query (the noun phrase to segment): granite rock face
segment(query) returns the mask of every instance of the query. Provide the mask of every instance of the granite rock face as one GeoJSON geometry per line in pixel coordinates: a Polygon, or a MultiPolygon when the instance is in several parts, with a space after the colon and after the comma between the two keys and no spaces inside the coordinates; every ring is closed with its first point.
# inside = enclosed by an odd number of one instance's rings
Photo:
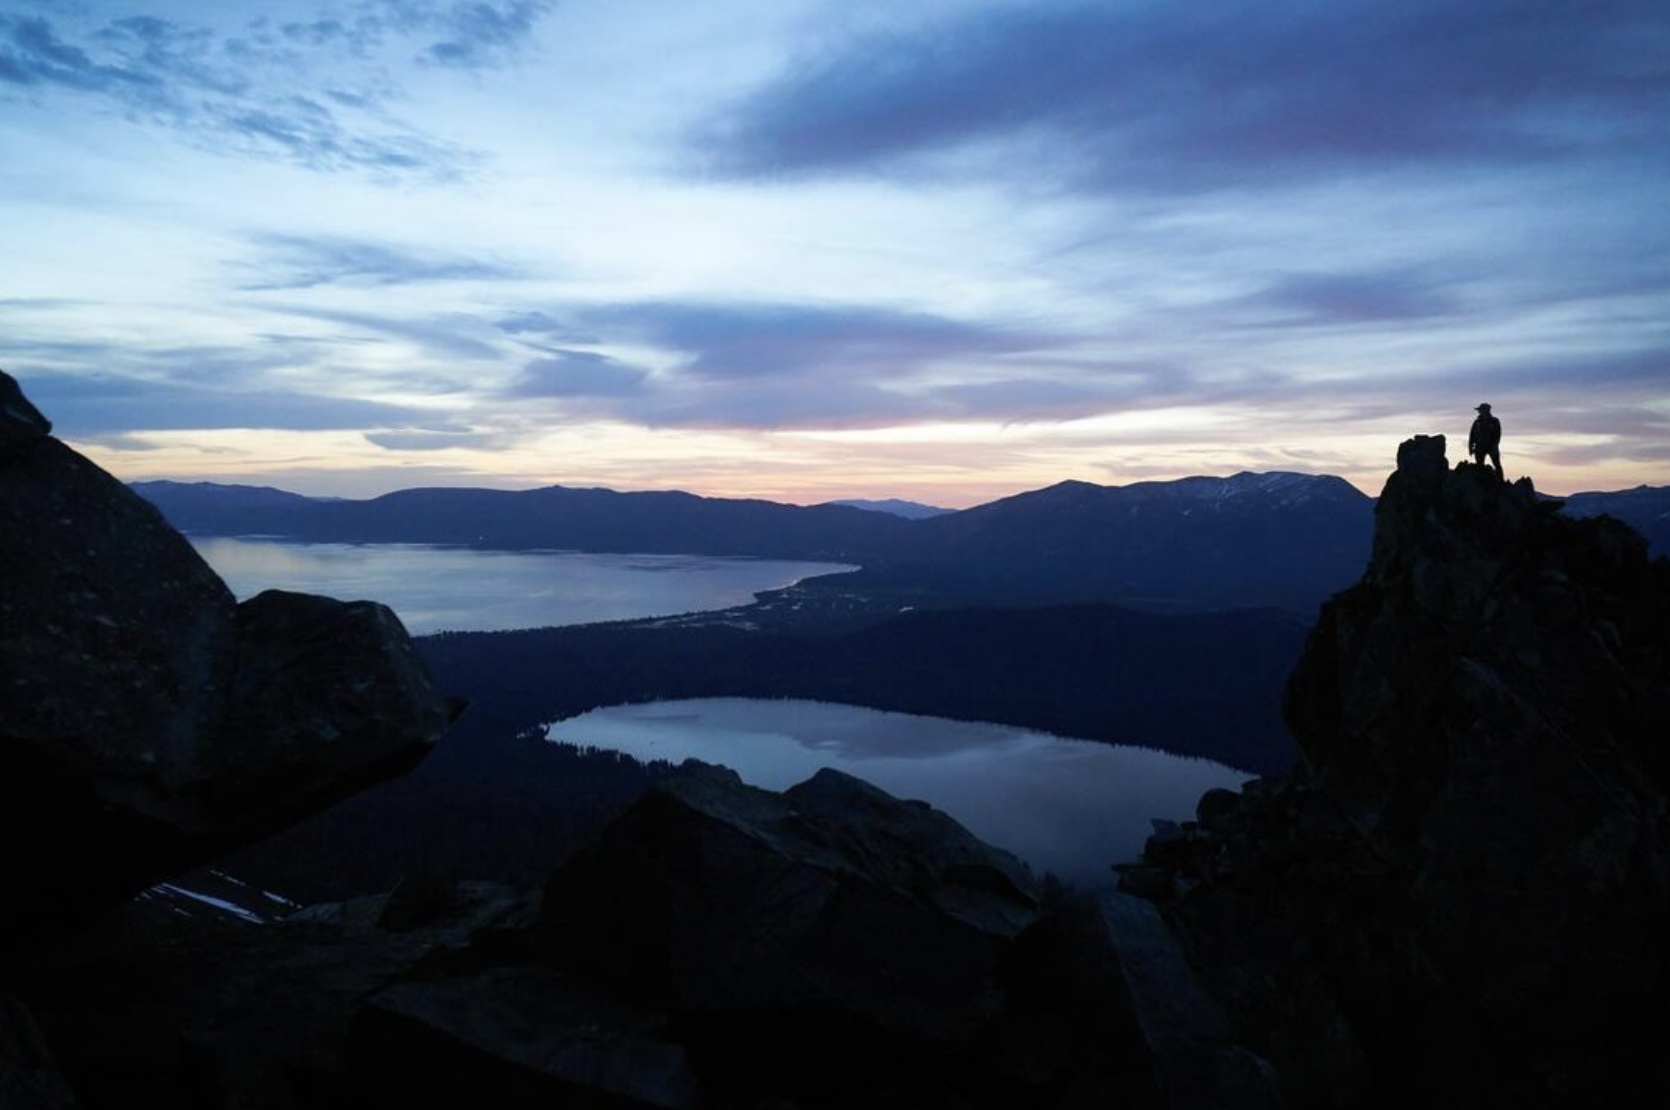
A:
{"type": "Polygon", "coordinates": [[[1251,783],[1238,800],[1214,796],[1181,832],[1150,841],[1140,879],[1184,937],[1191,959],[1305,1105],[1357,1105],[1569,1099],[1626,1102],[1640,1084],[1666,1081],[1666,1062],[1654,1040],[1670,1019],[1670,561],[1649,561],[1643,538],[1611,518],[1567,519],[1523,478],[1509,486],[1484,467],[1447,465],[1442,437],[1418,437],[1404,444],[1378,507],[1373,559],[1361,582],[1328,601],[1287,689],[1286,713],[1303,757],[1292,781],[1251,783]]]}
{"type": "Polygon", "coordinates": [[[216,575],[150,505],[57,439],[11,378],[0,372],[0,844],[8,895],[0,905],[0,943],[8,952],[117,903],[149,884],[304,817],[341,797],[415,764],[439,737],[450,719],[395,617],[382,606],[271,592],[239,606],[216,575]]]}
{"type": "Polygon", "coordinates": [[[727,769],[689,762],[612,824],[595,847],[560,867],[546,887],[539,944],[551,961],[610,989],[697,1016],[709,1028],[799,1010],[883,1032],[952,1040],[988,1014],[999,951],[1037,917],[1035,884],[1023,863],[979,841],[945,815],[922,804],[901,801],[856,778],[829,769],[781,794],[751,788],[727,769]]]}

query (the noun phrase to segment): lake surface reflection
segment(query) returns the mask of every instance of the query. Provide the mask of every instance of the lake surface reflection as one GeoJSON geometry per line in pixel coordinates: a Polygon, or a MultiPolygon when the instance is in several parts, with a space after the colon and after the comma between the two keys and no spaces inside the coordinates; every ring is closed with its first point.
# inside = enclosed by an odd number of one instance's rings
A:
{"type": "Polygon", "coordinates": [[[788,586],[804,578],[850,569],[836,564],[700,556],[491,551],[403,544],[309,544],[247,538],[193,537],[190,541],[241,601],[270,587],[316,593],[347,600],[372,599],[391,606],[413,635],[445,630],[480,631],[567,625],[688,613],[749,604],[756,592],[788,586]]]}
{"type": "Polygon", "coordinates": [[[902,714],[823,702],[722,698],[659,702],[603,708],[546,726],[552,741],[621,751],[641,760],[694,758],[731,767],[752,785],[779,790],[800,782],[826,765],[861,777],[900,797],[922,799],[947,812],[976,835],[1023,858],[1040,874],[1048,871],[1080,886],[1112,886],[1111,863],[1135,859],[1151,829],[1150,818],[1191,819],[1200,794],[1215,786],[1237,788],[1253,775],[1219,764],[1142,748],[1069,739],[1001,725],[902,714]]]}

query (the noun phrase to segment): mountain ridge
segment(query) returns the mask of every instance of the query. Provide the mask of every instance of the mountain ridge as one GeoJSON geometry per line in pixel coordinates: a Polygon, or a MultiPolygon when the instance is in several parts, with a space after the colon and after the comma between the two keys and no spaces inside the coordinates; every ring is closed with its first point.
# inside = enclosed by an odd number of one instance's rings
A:
{"type": "Polygon", "coordinates": [[[958,511],[955,510],[899,498],[867,499],[861,498],[850,498],[831,501],[823,504],[835,505],[887,513],[907,519],[922,519],[958,511]]]}
{"type": "MultiPolygon", "coordinates": [[[[1306,614],[1354,578],[1368,552],[1375,501],[1338,476],[1281,471],[1228,474],[1108,486],[1072,479],[956,511],[918,519],[833,503],[800,507],[756,498],[711,498],[681,490],[628,491],[555,485],[523,490],[418,486],[363,500],[323,500],[264,487],[152,482],[133,485],[182,531],[208,535],[257,535],[315,542],[442,544],[485,549],[684,554],[848,562],[862,569],[818,587],[896,599],[898,605],[937,604],[1017,605],[1104,602],[1159,608],[1226,608],[1273,605],[1306,614]]],[[[1670,551],[1670,487],[1575,495],[1566,501],[1568,516],[1613,514],[1643,532],[1655,552],[1670,551]]]]}

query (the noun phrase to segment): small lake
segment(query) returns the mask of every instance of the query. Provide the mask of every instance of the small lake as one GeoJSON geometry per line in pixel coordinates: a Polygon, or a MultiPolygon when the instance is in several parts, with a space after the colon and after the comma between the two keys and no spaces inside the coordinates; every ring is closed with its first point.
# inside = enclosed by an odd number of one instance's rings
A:
{"type": "Polygon", "coordinates": [[[403,544],[295,543],[244,537],[191,537],[192,544],[241,601],[271,587],[312,593],[348,600],[371,599],[391,606],[414,636],[443,630],[483,631],[579,624],[681,614],[749,604],[757,592],[785,587],[807,577],[852,569],[838,564],[699,556],[496,551],[403,544]]]}
{"type": "Polygon", "coordinates": [[[1152,828],[1149,818],[1192,819],[1199,796],[1212,787],[1238,788],[1253,775],[1220,764],[1142,748],[1069,739],[1009,726],[911,715],[812,701],[713,698],[606,707],[546,726],[552,741],[620,751],[640,760],[682,761],[689,757],[734,768],[749,784],[780,791],[828,766],[856,775],[899,797],[924,800],[947,812],[980,838],[1019,855],[1039,874],[1049,871],[1079,886],[1112,886],[1111,863],[1135,860],[1152,828]]]}

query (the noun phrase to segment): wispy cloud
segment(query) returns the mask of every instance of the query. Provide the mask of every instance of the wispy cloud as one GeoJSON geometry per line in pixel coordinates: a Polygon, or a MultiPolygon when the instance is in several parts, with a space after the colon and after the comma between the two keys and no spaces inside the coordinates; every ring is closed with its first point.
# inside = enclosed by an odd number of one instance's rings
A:
{"type": "Polygon", "coordinates": [[[582,311],[580,321],[606,335],[624,337],[683,354],[682,373],[715,380],[791,377],[823,371],[855,377],[878,373],[902,374],[939,360],[982,358],[1059,346],[1061,338],[1017,329],[962,321],[939,315],[870,306],[763,303],[662,302],[615,306],[582,311]]]}
{"type": "Polygon", "coordinates": [[[1325,5],[1260,3],[1009,5],[981,9],[906,32],[851,39],[803,59],[702,129],[696,140],[718,171],[747,176],[920,169],[934,157],[1002,143],[989,164],[1031,180],[1042,170],[1061,183],[1084,189],[1198,189],[1350,168],[1394,171],[1415,162],[1495,166],[1663,150],[1670,135],[1670,74],[1661,63],[1670,29],[1670,9],[1652,0],[1575,5],[1554,0],[1485,0],[1460,6],[1443,0],[1341,0],[1325,5]]]}
{"type": "Polygon", "coordinates": [[[435,64],[454,68],[477,69],[498,64],[516,52],[532,32],[537,21],[553,7],[551,0],[465,0],[449,3],[416,3],[411,0],[390,0],[389,7],[407,14],[418,26],[434,29],[440,36],[423,48],[423,58],[435,64]]]}
{"type": "Polygon", "coordinates": [[[432,451],[452,449],[486,449],[502,446],[508,438],[499,433],[461,429],[442,429],[420,428],[365,433],[366,442],[393,451],[432,451]]]}
{"type": "Polygon", "coordinates": [[[1077,363],[1056,355],[1078,341],[1070,335],[875,306],[769,302],[664,301],[517,313],[499,324],[522,341],[584,332],[597,344],[660,353],[657,374],[596,352],[562,347],[541,348],[553,356],[530,361],[507,395],[525,399],[585,399],[585,412],[659,426],[754,428],[870,426],[911,420],[986,417],[1003,410],[1019,418],[1055,416],[1107,405],[1128,391],[1133,371],[1094,360],[1077,363]]]}
{"type": "Polygon", "coordinates": [[[133,119],[172,128],[191,141],[214,149],[287,161],[320,171],[360,171],[379,177],[457,178],[472,166],[475,155],[397,118],[388,109],[398,90],[381,58],[400,43],[418,60],[453,68],[480,70],[499,65],[513,57],[551,5],[543,0],[474,0],[440,3],[411,0],[368,0],[346,14],[278,23],[256,18],[233,32],[141,14],[100,21],[78,17],[77,9],[45,15],[0,13],[0,90],[37,98],[60,92],[92,98],[133,119]]]}
{"type": "Polygon", "coordinates": [[[505,316],[497,322],[496,326],[507,334],[547,340],[551,342],[573,344],[596,344],[602,341],[597,336],[579,329],[569,323],[555,319],[543,311],[532,310],[515,312],[505,316]]]}
{"type": "Polygon", "coordinates": [[[377,342],[382,337],[409,342],[442,359],[495,360],[503,356],[501,350],[480,337],[485,330],[478,320],[468,316],[411,318],[405,316],[364,311],[335,310],[298,305],[261,305],[264,311],[336,325],[346,329],[337,336],[338,341],[350,342],[358,338],[369,338],[377,342]]]}
{"type": "Polygon", "coordinates": [[[1405,269],[1339,272],[1304,271],[1285,273],[1268,282],[1263,288],[1232,303],[1215,306],[1215,310],[1231,318],[1253,315],[1259,323],[1276,326],[1300,327],[1422,321],[1455,314],[1462,310],[1454,291],[1459,274],[1441,280],[1418,271],[1405,269]]]}
{"type": "Polygon", "coordinates": [[[188,383],[130,378],[47,375],[30,378],[23,383],[31,400],[52,417],[58,434],[70,438],[150,431],[193,429],[249,428],[315,431],[410,423],[423,415],[408,408],[372,401],[266,388],[226,388],[188,383]]]}
{"type": "Polygon", "coordinates": [[[259,275],[241,286],[246,291],[294,290],[330,285],[373,287],[445,281],[509,281],[524,276],[519,268],[502,263],[447,254],[431,249],[400,247],[368,240],[343,237],[260,234],[251,239],[260,253],[256,259],[237,264],[259,275]]]}

